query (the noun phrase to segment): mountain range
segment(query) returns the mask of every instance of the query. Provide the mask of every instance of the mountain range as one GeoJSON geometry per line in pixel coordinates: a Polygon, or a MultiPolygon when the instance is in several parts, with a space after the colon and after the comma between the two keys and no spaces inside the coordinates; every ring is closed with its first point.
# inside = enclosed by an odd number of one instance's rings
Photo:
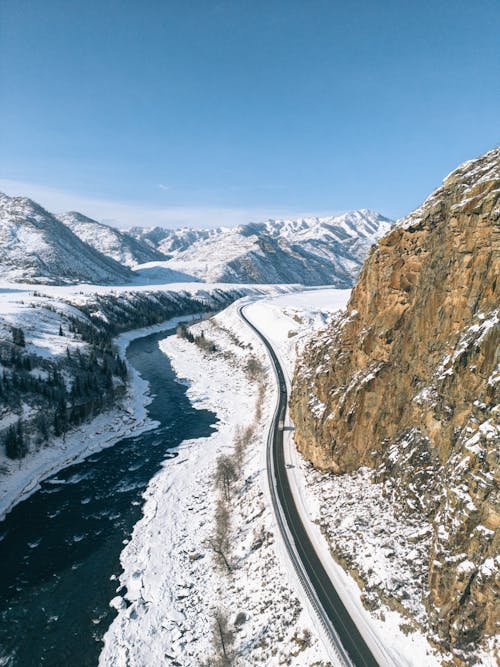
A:
{"type": "Polygon", "coordinates": [[[197,229],[187,228],[175,229],[135,227],[127,231],[121,231],[75,212],[55,216],[30,199],[0,194],[0,276],[3,280],[59,284],[81,282],[98,283],[176,282],[189,280],[231,283],[301,283],[307,285],[331,284],[340,287],[350,287],[357,276],[370,247],[391,228],[392,221],[376,212],[365,209],[328,217],[293,220],[272,220],[229,228],[197,229]]]}
{"type": "Polygon", "coordinates": [[[144,243],[128,234],[108,225],[98,222],[78,212],[72,211],[59,216],[59,220],[69,227],[76,236],[99,252],[126,266],[130,267],[148,262],[166,259],[165,255],[148,244],[144,243]]]}
{"type": "Polygon", "coordinates": [[[341,287],[350,287],[358,273],[370,247],[391,228],[392,221],[376,212],[364,209],[335,216],[319,218],[315,217],[296,220],[270,220],[260,223],[251,223],[233,228],[193,229],[132,228],[129,233],[137,239],[168,256],[165,266],[197,277],[208,282],[287,283],[296,282],[308,285],[332,284],[341,287]]]}

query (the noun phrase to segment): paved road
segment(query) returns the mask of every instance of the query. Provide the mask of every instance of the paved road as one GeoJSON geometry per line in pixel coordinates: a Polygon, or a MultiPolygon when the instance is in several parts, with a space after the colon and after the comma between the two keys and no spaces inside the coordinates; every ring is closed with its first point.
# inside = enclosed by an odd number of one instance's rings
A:
{"type": "Polygon", "coordinates": [[[287,406],[287,390],[284,374],[278,359],[271,345],[263,335],[244,315],[244,306],[239,309],[240,316],[265,344],[273,365],[278,384],[279,396],[267,447],[267,467],[273,505],[280,528],[291,559],[308,596],[319,617],[332,645],[332,656],[345,665],[359,667],[378,667],[378,664],[346,609],[325,570],[311,542],[298,512],[289,482],[285,464],[282,426],[285,421],[287,406]]]}

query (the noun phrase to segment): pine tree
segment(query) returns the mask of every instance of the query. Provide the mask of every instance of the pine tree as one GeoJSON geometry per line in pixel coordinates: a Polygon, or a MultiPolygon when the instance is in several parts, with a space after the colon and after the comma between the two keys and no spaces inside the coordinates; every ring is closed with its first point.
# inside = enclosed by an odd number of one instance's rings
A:
{"type": "Polygon", "coordinates": [[[9,427],[5,441],[6,455],[12,459],[21,459],[26,455],[27,451],[23,430],[22,421],[19,419],[16,426],[9,427]]]}
{"type": "Polygon", "coordinates": [[[25,347],[25,337],[23,329],[19,327],[12,327],[12,333],[13,343],[21,347],[25,347]]]}

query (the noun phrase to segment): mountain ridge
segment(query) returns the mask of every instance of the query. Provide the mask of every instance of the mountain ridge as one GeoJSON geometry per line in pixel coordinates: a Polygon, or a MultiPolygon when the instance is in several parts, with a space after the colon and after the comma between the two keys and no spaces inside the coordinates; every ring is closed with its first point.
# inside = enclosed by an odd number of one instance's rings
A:
{"type": "Polygon", "coordinates": [[[166,259],[165,255],[147,244],[116,228],[97,221],[77,211],[70,211],[56,217],[68,227],[83,241],[101,253],[128,267],[153,261],[162,261],[166,259]]]}
{"type": "Polygon", "coordinates": [[[351,286],[371,245],[393,225],[391,221],[375,211],[363,209],[334,216],[301,218],[297,220],[270,220],[237,226],[202,229],[134,228],[124,232],[74,211],[56,216],[28,198],[2,196],[0,211],[0,238],[2,245],[0,256],[0,276],[7,280],[48,283],[88,282],[92,283],[177,282],[194,281],[253,284],[301,283],[305,285],[333,285],[344,289],[351,286]]]}
{"type": "Polygon", "coordinates": [[[165,266],[193,275],[208,282],[245,282],[249,283],[282,282],[302,282],[307,285],[331,284],[340,287],[351,286],[371,245],[392,227],[393,221],[375,211],[361,209],[334,216],[301,218],[297,220],[269,220],[262,222],[252,222],[232,228],[223,227],[197,230],[186,227],[172,230],[157,227],[149,228],[134,227],[129,230],[130,234],[160,251],[168,257],[165,266]]]}
{"type": "Polygon", "coordinates": [[[17,282],[33,282],[51,284],[62,284],[72,282],[102,282],[117,283],[130,281],[133,275],[129,269],[99,252],[81,240],[54,215],[32,200],[25,197],[13,197],[0,193],[0,278],[17,282]]]}

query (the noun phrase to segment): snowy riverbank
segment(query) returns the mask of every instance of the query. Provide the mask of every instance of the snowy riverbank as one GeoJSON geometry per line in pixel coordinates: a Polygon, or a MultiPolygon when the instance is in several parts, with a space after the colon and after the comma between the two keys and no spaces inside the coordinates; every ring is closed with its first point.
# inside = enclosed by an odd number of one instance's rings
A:
{"type": "MultiPolygon", "coordinates": [[[[246,286],[242,285],[187,283],[155,285],[125,285],[121,286],[89,285],[44,286],[0,281],[0,341],[11,342],[14,329],[21,330],[26,340],[22,350],[35,359],[50,360],[57,366],[68,355],[73,356],[88,352],[90,345],[73,331],[76,320],[92,327],[92,316],[96,322],[113,322],[122,328],[130,325],[137,310],[151,311],[160,298],[166,309],[165,316],[193,307],[193,311],[211,308],[217,310],[240,293],[271,294],[285,293],[296,290],[297,286],[287,285],[246,286]]],[[[42,437],[32,443],[26,456],[20,460],[14,460],[6,456],[5,448],[0,446],[0,520],[16,504],[36,491],[41,480],[101,449],[112,446],[123,437],[136,435],[154,425],[147,421],[148,387],[131,368],[126,398],[113,408],[103,412],[93,419],[57,437],[49,430],[50,446],[41,447],[42,437]]],[[[29,403],[25,400],[14,406],[8,404],[0,406],[0,436],[3,442],[7,429],[21,420],[29,422],[41,408],[36,393],[29,403]]],[[[158,325],[131,330],[115,338],[123,357],[126,346],[131,340],[175,325],[177,317],[158,325]]],[[[34,377],[42,377],[47,374],[45,370],[35,367],[30,371],[34,377]]],[[[74,379],[65,376],[66,387],[70,387],[74,379]]],[[[162,309],[154,310],[154,316],[162,316],[162,309]]],[[[6,371],[0,359],[0,373],[6,371]]]]}
{"type": "Polygon", "coordinates": [[[177,458],[166,461],[161,471],[152,479],[145,496],[144,514],[122,554],[123,573],[120,579],[120,595],[111,602],[120,612],[105,637],[105,646],[99,663],[104,667],[155,664],[181,664],[186,667],[208,664],[220,650],[216,620],[222,616],[232,637],[227,646],[235,665],[297,665],[328,665],[325,651],[314,631],[314,622],[295,591],[293,577],[277,549],[273,516],[266,502],[266,476],[264,456],[269,419],[274,400],[274,387],[265,382],[265,401],[259,396],[256,382],[245,371],[249,359],[256,356],[264,365],[268,361],[250,332],[242,323],[233,305],[211,321],[193,327],[193,333],[201,332],[216,343],[218,352],[204,352],[196,345],[178,337],[170,337],[161,343],[161,348],[170,358],[178,376],[189,385],[188,394],[194,405],[213,410],[218,418],[217,429],[210,437],[182,443],[177,458]],[[232,483],[229,510],[228,560],[232,571],[225,571],[211,545],[217,526],[216,510],[220,493],[215,480],[218,458],[233,453],[235,441],[250,428],[254,428],[245,451],[241,476],[232,483]],[[256,421],[257,401],[262,402],[263,412],[256,421]]]}
{"type": "MultiPolygon", "coordinates": [[[[120,439],[136,435],[155,427],[156,423],[148,418],[146,408],[151,400],[148,383],[142,379],[135,369],[129,366],[129,380],[126,395],[119,405],[102,413],[89,422],[66,433],[64,437],[54,438],[50,446],[31,453],[20,461],[12,461],[3,456],[1,462],[3,470],[0,479],[0,520],[17,504],[37,491],[42,480],[102,449],[115,445],[120,439]]],[[[124,358],[126,348],[132,340],[174,327],[181,321],[188,320],[195,316],[184,316],[171,319],[154,326],[137,329],[118,336],[115,342],[120,353],[124,358]]]]}
{"type": "MultiPolygon", "coordinates": [[[[162,350],[170,357],[177,374],[189,386],[188,395],[195,405],[216,411],[218,418],[217,431],[210,437],[181,444],[178,458],[164,462],[163,469],[152,479],[145,496],[144,514],[122,554],[123,572],[113,605],[119,613],[108,631],[100,661],[102,667],[125,667],[163,662],[189,666],[208,664],[219,649],[216,620],[221,613],[229,633],[233,665],[293,665],[330,664],[315,623],[282,548],[268,504],[264,454],[274,388],[267,385],[263,413],[246,453],[241,480],[235,483],[230,503],[230,573],[225,573],[211,545],[217,526],[218,491],[215,480],[219,456],[232,454],[235,440],[252,424],[258,398],[255,383],[250,382],[243,369],[252,355],[268,366],[263,348],[238,317],[235,304],[210,321],[192,328],[217,344],[218,352],[203,352],[195,344],[173,336],[161,343],[162,350]]],[[[331,557],[327,541],[317,525],[332,494],[346,494],[346,486],[357,481],[311,471],[300,455],[295,455],[297,493],[303,505],[302,512],[314,531],[314,538],[353,614],[372,637],[372,643],[380,646],[381,665],[431,666],[441,664],[423,635],[414,628],[408,635],[406,618],[382,605],[373,615],[362,604],[359,586],[331,557]]],[[[290,376],[296,355],[313,331],[325,325],[348,298],[348,292],[330,289],[305,292],[256,302],[247,308],[247,315],[263,329],[277,349],[286,370],[290,376]]]]}

